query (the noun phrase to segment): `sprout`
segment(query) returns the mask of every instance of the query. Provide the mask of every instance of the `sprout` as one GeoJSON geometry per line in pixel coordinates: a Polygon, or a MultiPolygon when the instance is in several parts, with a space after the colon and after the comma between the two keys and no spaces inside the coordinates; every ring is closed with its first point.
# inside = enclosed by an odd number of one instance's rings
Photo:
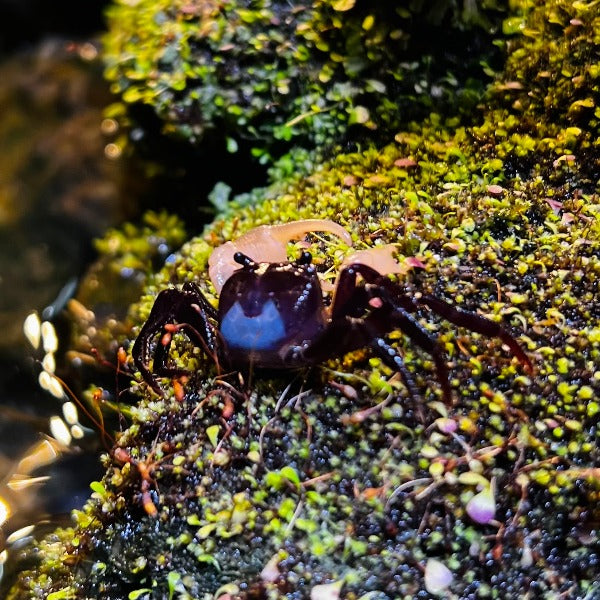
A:
{"type": "Polygon", "coordinates": [[[341,589],[343,585],[343,579],[332,583],[319,585],[315,585],[311,590],[310,596],[311,600],[338,600],[340,596],[341,589]]]}
{"type": "Polygon", "coordinates": [[[494,519],[496,510],[494,479],[489,486],[484,487],[481,491],[472,497],[467,504],[466,511],[470,518],[474,521],[481,524],[488,524],[494,519]]]}

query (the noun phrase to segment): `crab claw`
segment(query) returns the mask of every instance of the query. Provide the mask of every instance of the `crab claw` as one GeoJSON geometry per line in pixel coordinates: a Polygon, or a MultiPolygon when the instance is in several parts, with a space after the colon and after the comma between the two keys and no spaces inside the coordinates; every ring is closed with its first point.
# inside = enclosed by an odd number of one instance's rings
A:
{"type": "Polygon", "coordinates": [[[332,233],[341,239],[346,245],[351,246],[352,242],[350,234],[340,225],[330,220],[324,219],[309,219],[271,226],[264,225],[253,229],[233,241],[227,242],[214,250],[209,259],[209,276],[218,294],[221,290],[224,284],[234,271],[240,268],[240,264],[235,259],[236,253],[241,253],[250,257],[257,263],[264,262],[274,263],[287,261],[286,245],[290,240],[297,239],[308,233],[317,231],[332,233]]]}

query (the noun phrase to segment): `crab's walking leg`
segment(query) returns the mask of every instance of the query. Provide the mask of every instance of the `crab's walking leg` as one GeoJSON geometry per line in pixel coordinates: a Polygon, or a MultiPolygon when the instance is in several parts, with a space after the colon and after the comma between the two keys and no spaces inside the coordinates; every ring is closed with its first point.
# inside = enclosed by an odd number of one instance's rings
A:
{"type": "Polygon", "coordinates": [[[192,342],[197,343],[210,355],[214,355],[216,333],[210,320],[215,318],[215,311],[194,283],[185,283],[182,290],[174,289],[164,290],[158,294],[149,316],[142,328],[133,346],[132,353],[135,363],[143,378],[156,393],[163,396],[163,392],[156,380],[155,374],[173,374],[178,372],[167,366],[173,328],[184,330],[192,342]],[[160,332],[161,338],[154,349],[153,364],[153,372],[149,369],[148,364],[151,357],[152,343],[160,332]]]}
{"type": "Polygon", "coordinates": [[[399,329],[408,336],[411,341],[431,356],[434,362],[438,380],[441,386],[445,403],[452,404],[452,393],[449,381],[449,372],[447,363],[447,359],[437,339],[430,334],[415,318],[410,315],[403,309],[395,306],[390,315],[390,321],[399,329]]]}
{"type": "Polygon", "coordinates": [[[449,303],[430,295],[425,295],[420,300],[421,303],[426,305],[434,312],[450,322],[458,326],[463,327],[471,331],[490,337],[497,337],[510,348],[512,353],[526,369],[529,373],[533,373],[534,369],[532,362],[516,339],[510,334],[499,324],[483,316],[476,313],[463,310],[454,306],[449,303]]]}
{"type": "MultiPolygon", "coordinates": [[[[369,266],[356,263],[343,268],[338,279],[331,314],[334,321],[345,316],[359,317],[361,311],[371,310],[369,314],[365,317],[365,321],[375,326],[380,319],[379,337],[383,338],[394,326],[406,333],[411,340],[432,356],[442,388],[445,400],[450,402],[451,394],[447,362],[439,344],[411,315],[424,305],[432,311],[452,323],[488,337],[497,337],[510,348],[511,352],[524,366],[528,372],[533,373],[533,364],[517,340],[499,324],[479,314],[465,311],[431,295],[417,296],[413,297],[403,292],[401,287],[369,266]],[[363,286],[356,285],[359,276],[365,281],[363,286]]],[[[388,359],[388,364],[393,367],[394,359],[388,359]]],[[[385,352],[378,351],[385,360],[385,352]]]]}
{"type": "Polygon", "coordinates": [[[305,358],[316,360],[323,355],[327,348],[341,348],[348,351],[370,344],[388,366],[400,373],[412,397],[417,396],[415,384],[400,355],[384,338],[393,329],[400,329],[417,345],[432,356],[445,400],[449,404],[452,398],[448,370],[445,357],[439,343],[394,299],[397,295],[397,286],[370,267],[358,263],[347,266],[340,274],[331,311],[331,321],[329,327],[305,354],[305,358]],[[358,274],[366,281],[365,285],[357,285],[358,274]]]}
{"type": "Polygon", "coordinates": [[[392,346],[382,337],[376,337],[371,345],[386,365],[400,373],[403,381],[410,395],[413,400],[418,399],[419,395],[413,378],[406,366],[403,359],[396,349],[392,346]]]}

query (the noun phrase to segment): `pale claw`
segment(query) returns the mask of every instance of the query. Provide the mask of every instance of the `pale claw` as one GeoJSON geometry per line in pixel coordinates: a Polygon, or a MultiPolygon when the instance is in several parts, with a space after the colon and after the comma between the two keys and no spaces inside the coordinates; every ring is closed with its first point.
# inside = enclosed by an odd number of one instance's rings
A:
{"type": "Polygon", "coordinates": [[[287,258],[286,245],[290,240],[297,239],[308,233],[317,231],[331,233],[342,239],[346,245],[351,246],[352,242],[350,234],[340,225],[332,221],[324,219],[309,219],[271,226],[265,225],[253,229],[233,241],[227,242],[214,250],[209,259],[209,276],[217,292],[219,294],[225,282],[229,279],[233,272],[242,267],[232,259],[237,251],[249,256],[254,262],[266,262],[270,263],[285,262],[287,258]]]}
{"type": "Polygon", "coordinates": [[[377,246],[364,250],[354,252],[346,257],[342,263],[340,271],[345,267],[356,262],[370,267],[374,269],[382,275],[395,274],[399,274],[403,275],[409,272],[413,268],[426,268],[425,264],[415,257],[407,257],[400,262],[393,256],[397,249],[396,245],[388,244],[390,245],[377,246]]]}

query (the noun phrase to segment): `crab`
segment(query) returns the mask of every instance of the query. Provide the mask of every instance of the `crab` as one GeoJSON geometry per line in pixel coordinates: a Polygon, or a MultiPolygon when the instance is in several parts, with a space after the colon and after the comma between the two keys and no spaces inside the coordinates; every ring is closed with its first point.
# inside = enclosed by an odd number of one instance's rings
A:
{"type": "Polygon", "coordinates": [[[389,367],[400,374],[411,395],[417,396],[415,383],[399,352],[386,338],[392,332],[399,329],[416,345],[432,357],[444,400],[450,404],[452,396],[447,360],[439,342],[416,318],[417,311],[426,308],[455,325],[491,338],[499,338],[528,372],[533,372],[533,364],[517,340],[499,324],[479,314],[463,310],[446,301],[429,294],[408,294],[402,285],[389,279],[391,250],[377,253],[379,262],[384,255],[385,273],[380,272],[377,261],[370,265],[368,251],[355,253],[343,263],[335,285],[331,302],[326,306],[322,285],[310,254],[304,251],[296,261],[285,261],[285,241],[309,231],[327,231],[341,237],[350,245],[352,240],[342,227],[328,220],[310,220],[257,229],[216,249],[209,260],[211,279],[220,294],[216,310],[194,282],[187,282],[179,289],[167,289],[160,292],[133,346],[132,357],[144,380],[158,395],[165,395],[156,378],[181,373],[168,365],[173,333],[182,331],[195,344],[201,347],[218,364],[235,368],[296,369],[320,363],[364,347],[369,347],[389,367]]]}

